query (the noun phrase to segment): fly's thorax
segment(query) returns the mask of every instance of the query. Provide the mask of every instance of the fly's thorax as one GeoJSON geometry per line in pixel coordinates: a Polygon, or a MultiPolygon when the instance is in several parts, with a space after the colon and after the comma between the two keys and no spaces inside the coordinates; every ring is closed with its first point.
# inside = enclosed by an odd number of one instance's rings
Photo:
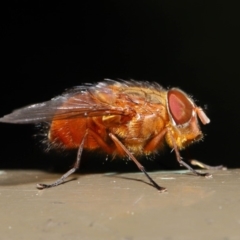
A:
{"type": "MultiPolygon", "coordinates": [[[[168,116],[165,105],[156,104],[154,105],[152,104],[141,108],[135,108],[137,114],[129,121],[125,122],[125,124],[120,124],[108,129],[110,132],[117,136],[120,140],[133,154],[138,155],[149,154],[145,150],[145,146],[153,139],[159,135],[165,129],[167,121],[169,121],[168,116]]],[[[157,151],[164,141],[163,137],[155,147],[151,149],[149,153],[157,151]]]]}

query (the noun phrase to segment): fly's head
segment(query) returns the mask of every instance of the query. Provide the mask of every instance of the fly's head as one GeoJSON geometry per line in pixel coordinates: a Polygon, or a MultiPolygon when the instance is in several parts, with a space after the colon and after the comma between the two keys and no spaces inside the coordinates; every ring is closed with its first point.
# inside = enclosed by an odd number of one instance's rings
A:
{"type": "Polygon", "coordinates": [[[168,144],[173,148],[172,136],[178,148],[181,149],[198,140],[202,139],[203,135],[200,129],[198,122],[198,117],[203,124],[209,124],[210,120],[201,108],[196,106],[192,99],[184,92],[177,88],[173,88],[167,91],[167,109],[169,117],[168,131],[166,135],[166,139],[168,144]],[[169,137],[171,133],[172,137],[169,137]]]}

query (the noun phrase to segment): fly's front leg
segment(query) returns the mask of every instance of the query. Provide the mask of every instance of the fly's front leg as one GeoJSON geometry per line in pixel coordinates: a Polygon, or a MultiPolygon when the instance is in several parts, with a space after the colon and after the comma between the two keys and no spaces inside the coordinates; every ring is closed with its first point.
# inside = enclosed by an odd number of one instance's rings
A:
{"type": "Polygon", "coordinates": [[[68,177],[73,173],[79,168],[82,152],[84,147],[84,143],[86,138],[88,134],[88,130],[87,130],[78,149],[77,158],[73,168],[71,169],[67,172],[60,178],[58,180],[51,184],[37,184],[37,188],[40,189],[49,188],[57,186],[63,183],[67,177],[68,177]]]}
{"type": "Polygon", "coordinates": [[[195,170],[185,162],[182,159],[179,152],[177,145],[173,136],[169,130],[169,134],[171,138],[173,145],[177,160],[178,161],[180,165],[185,167],[193,173],[198,176],[202,176],[207,178],[211,178],[212,176],[211,174],[207,173],[202,173],[195,170]]]}
{"type": "Polygon", "coordinates": [[[199,161],[195,159],[191,159],[193,160],[190,160],[190,163],[195,166],[199,166],[201,168],[211,170],[227,170],[227,167],[223,166],[224,165],[212,166],[208,165],[199,161]]]}

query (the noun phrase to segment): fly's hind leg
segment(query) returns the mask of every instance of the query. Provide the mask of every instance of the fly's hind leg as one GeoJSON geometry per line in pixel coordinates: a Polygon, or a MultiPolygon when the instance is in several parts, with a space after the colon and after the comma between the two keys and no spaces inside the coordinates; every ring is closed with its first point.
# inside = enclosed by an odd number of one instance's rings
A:
{"type": "Polygon", "coordinates": [[[140,171],[142,171],[153,185],[155,188],[161,192],[165,192],[166,190],[166,188],[159,186],[148,174],[145,169],[133,155],[122,143],[114,134],[110,133],[109,132],[109,136],[115,144],[117,148],[121,152],[125,152],[126,155],[136,164],[140,171]]]}
{"type": "Polygon", "coordinates": [[[82,152],[84,147],[84,143],[87,135],[88,133],[88,131],[87,130],[78,149],[77,158],[73,168],[71,169],[67,172],[60,178],[53,183],[51,184],[37,184],[37,188],[40,189],[42,189],[54,187],[59,185],[63,183],[67,177],[68,177],[72,174],[79,168],[82,152]]]}

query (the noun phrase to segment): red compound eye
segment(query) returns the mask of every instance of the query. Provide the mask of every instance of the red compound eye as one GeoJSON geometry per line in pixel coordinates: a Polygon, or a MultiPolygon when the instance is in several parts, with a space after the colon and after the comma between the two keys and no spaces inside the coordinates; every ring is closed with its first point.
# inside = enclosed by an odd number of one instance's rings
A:
{"type": "Polygon", "coordinates": [[[172,89],[168,91],[168,105],[170,114],[174,121],[177,125],[182,125],[187,123],[191,119],[193,110],[193,106],[191,100],[181,91],[177,89],[172,89]]]}

